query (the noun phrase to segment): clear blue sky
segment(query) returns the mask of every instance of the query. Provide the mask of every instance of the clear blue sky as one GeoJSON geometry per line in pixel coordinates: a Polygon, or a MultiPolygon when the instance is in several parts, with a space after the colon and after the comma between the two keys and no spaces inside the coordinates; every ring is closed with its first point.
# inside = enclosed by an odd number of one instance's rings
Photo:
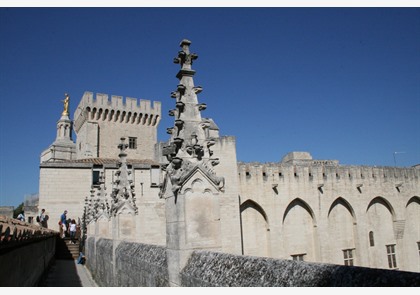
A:
{"type": "Polygon", "coordinates": [[[192,40],[191,48],[199,57],[192,67],[197,71],[194,82],[204,88],[198,99],[208,105],[203,115],[214,119],[222,135],[236,135],[238,161],[278,162],[287,153],[293,151],[309,151],[315,159],[335,159],[345,165],[394,166],[394,152],[406,152],[396,155],[397,166],[411,166],[420,163],[420,8],[29,8],[0,8],[0,206],[18,206],[26,194],[39,192],[39,154],[55,140],[57,123],[63,108],[62,100],[66,91],[71,95],[71,117],[83,93],[89,91],[161,101],[163,107],[158,140],[167,141],[166,128],[173,126],[173,118],[167,115],[173,104],[170,94],[179,82],[175,76],[180,67],[172,62],[178,51],[180,41],[185,38],[192,40]]]}

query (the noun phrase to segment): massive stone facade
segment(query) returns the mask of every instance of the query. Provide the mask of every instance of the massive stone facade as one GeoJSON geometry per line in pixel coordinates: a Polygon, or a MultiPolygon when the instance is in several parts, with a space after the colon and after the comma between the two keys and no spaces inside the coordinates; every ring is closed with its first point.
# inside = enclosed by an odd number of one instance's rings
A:
{"type": "Polygon", "coordinates": [[[113,96],[109,102],[107,95],[86,92],[74,114],[74,125],[78,140],[66,157],[41,156],[39,206],[47,210],[52,228],[57,228],[58,217],[66,208],[70,217],[87,221],[87,237],[111,239],[116,245],[123,241],[166,246],[170,285],[180,285],[179,274],[193,250],[200,249],[243,255],[403,270],[420,272],[420,168],[343,166],[336,160],[315,160],[308,152],[291,152],[277,163],[237,163],[235,137],[220,136],[219,128],[212,119],[201,117],[207,105],[199,102],[197,97],[204,88],[194,85],[192,64],[199,57],[190,51],[190,41],[184,39],[174,62],[182,66],[177,75],[179,81],[175,91],[170,94],[175,106],[168,114],[174,117],[174,125],[167,129],[170,138],[164,143],[157,143],[156,133],[161,115],[160,102],[140,101],[113,96]]]}

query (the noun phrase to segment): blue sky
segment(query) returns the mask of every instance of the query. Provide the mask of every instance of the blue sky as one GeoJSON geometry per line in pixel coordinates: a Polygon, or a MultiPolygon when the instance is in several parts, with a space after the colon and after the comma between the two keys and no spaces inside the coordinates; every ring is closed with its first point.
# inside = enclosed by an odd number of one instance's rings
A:
{"type": "Polygon", "coordinates": [[[152,8],[3,8],[0,14],[0,206],[16,206],[23,201],[24,195],[39,192],[39,154],[55,140],[57,122],[63,109],[62,100],[67,91],[71,97],[71,117],[84,91],[162,101],[162,115],[158,140],[167,141],[166,128],[173,126],[173,118],[167,115],[173,104],[170,94],[179,82],[175,76],[180,67],[172,62],[178,51],[180,41],[185,38],[192,41],[191,50],[199,55],[193,66],[196,71],[195,84],[204,87],[198,99],[209,106],[202,115],[214,119],[222,135],[234,135],[237,142],[237,157],[239,161],[278,162],[287,153],[293,151],[309,151],[315,159],[335,159],[344,165],[394,166],[394,153],[405,152],[395,155],[397,166],[412,166],[420,163],[420,8],[152,8]]]}

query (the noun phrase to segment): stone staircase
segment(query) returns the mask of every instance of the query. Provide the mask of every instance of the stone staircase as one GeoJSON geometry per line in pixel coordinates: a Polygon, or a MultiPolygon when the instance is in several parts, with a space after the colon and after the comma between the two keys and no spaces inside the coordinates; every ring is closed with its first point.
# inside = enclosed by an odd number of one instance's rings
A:
{"type": "Polygon", "coordinates": [[[76,260],[79,256],[80,253],[79,248],[80,241],[77,239],[75,244],[72,244],[70,238],[66,238],[62,239],[63,238],[58,238],[56,242],[56,252],[55,257],[56,259],[69,260],[76,260]]]}

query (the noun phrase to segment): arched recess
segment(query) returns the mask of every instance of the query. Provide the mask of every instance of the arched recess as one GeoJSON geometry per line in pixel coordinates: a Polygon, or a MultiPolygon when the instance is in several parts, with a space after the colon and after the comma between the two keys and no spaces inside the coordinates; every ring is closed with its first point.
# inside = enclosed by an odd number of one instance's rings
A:
{"type": "Polygon", "coordinates": [[[393,222],[395,219],[395,212],[391,204],[385,198],[378,196],[371,200],[368,206],[366,211],[368,212],[370,208],[371,207],[376,204],[380,204],[382,205],[389,210],[390,215],[391,214],[393,222]]]}
{"type": "Polygon", "coordinates": [[[299,260],[312,261],[316,261],[317,257],[316,252],[316,220],[312,209],[306,202],[299,198],[295,198],[287,207],[283,216],[283,222],[282,239],[285,258],[298,257],[299,260]]]}
{"type": "Polygon", "coordinates": [[[356,244],[355,240],[356,234],[356,217],[353,209],[349,202],[342,197],[338,197],[331,205],[328,214],[328,240],[325,244],[328,249],[328,255],[325,262],[336,264],[346,264],[354,265],[358,262],[355,261],[356,251],[356,244]],[[347,257],[352,257],[350,262],[347,257]],[[346,263],[344,260],[346,257],[346,263]]]}
{"type": "Polygon", "coordinates": [[[300,206],[307,211],[307,213],[311,216],[313,225],[316,226],[316,221],[315,216],[313,211],[310,207],[306,202],[299,198],[296,198],[288,205],[283,216],[283,225],[285,221],[285,219],[290,210],[296,206],[300,206]]]}
{"type": "Polygon", "coordinates": [[[265,212],[261,206],[252,200],[248,199],[240,205],[241,222],[242,242],[242,251],[244,255],[257,256],[269,256],[268,246],[269,244],[269,224],[267,216],[265,212]]]}
{"type": "MultiPolygon", "coordinates": [[[[382,197],[379,196],[372,199],[367,207],[366,213],[367,217],[367,226],[366,230],[363,234],[365,235],[367,243],[366,245],[368,250],[369,260],[369,267],[386,269],[395,267],[390,267],[388,259],[387,246],[396,245],[396,240],[394,234],[394,228],[393,223],[395,220],[395,212],[389,201],[382,197]],[[370,232],[373,232],[374,241],[373,246],[370,246],[369,239],[370,232]]],[[[398,253],[394,254],[398,256],[398,253]]],[[[398,262],[396,266],[398,268],[398,262]]]]}
{"type": "Polygon", "coordinates": [[[405,212],[405,226],[403,239],[404,251],[404,257],[406,257],[405,264],[405,270],[416,272],[420,272],[420,254],[419,256],[420,244],[420,197],[416,196],[412,196],[409,200],[406,205],[405,212]]]}

